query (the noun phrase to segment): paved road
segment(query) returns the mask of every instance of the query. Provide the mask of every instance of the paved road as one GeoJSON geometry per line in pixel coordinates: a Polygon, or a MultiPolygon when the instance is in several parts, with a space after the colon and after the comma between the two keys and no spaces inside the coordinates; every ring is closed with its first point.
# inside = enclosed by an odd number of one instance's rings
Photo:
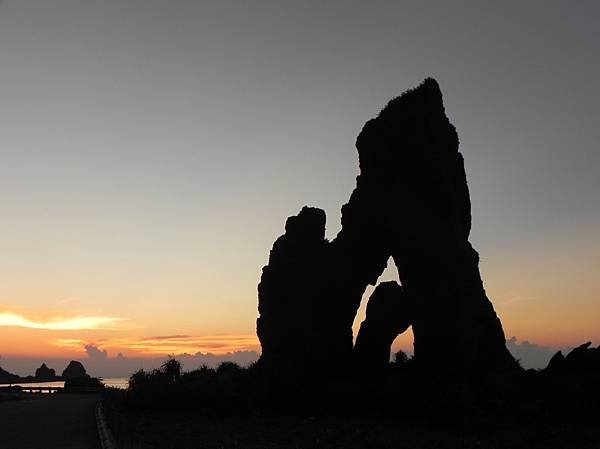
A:
{"type": "Polygon", "coordinates": [[[15,401],[0,402],[0,447],[8,449],[99,449],[95,420],[94,410],[98,397],[94,395],[54,394],[29,395],[26,399],[15,401]]]}

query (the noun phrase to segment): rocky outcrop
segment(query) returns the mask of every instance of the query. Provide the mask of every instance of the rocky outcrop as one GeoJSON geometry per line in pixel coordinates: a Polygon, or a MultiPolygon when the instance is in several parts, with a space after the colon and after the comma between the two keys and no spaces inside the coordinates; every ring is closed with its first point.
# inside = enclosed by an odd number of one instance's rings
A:
{"type": "Polygon", "coordinates": [[[55,370],[47,367],[47,366],[44,362],[35,372],[35,378],[38,380],[42,380],[46,381],[53,380],[57,377],[56,374],[55,370]]]}
{"type": "Polygon", "coordinates": [[[321,350],[326,344],[328,329],[327,317],[331,315],[332,309],[328,303],[320,303],[324,282],[324,274],[327,270],[327,256],[328,242],[325,238],[325,213],[322,209],[304,207],[297,216],[289,217],[286,223],[285,234],[277,239],[270,254],[268,265],[263,268],[261,281],[258,287],[260,316],[257,321],[257,333],[262,345],[261,362],[274,366],[295,368],[306,361],[317,361],[321,350]]]}
{"type": "MultiPolygon", "coordinates": [[[[352,325],[366,287],[375,284],[391,256],[397,266],[403,293],[399,296],[409,295],[414,306],[409,315],[414,334],[415,361],[427,372],[464,372],[476,366],[479,373],[518,370],[518,366],[506,348],[502,326],[484,290],[478,267],[479,256],[468,241],[471,225],[470,198],[457,133],[446,116],[439,87],[435,80],[427,79],[420,86],[391,101],[377,117],[367,122],[357,139],[360,173],[349,201],[342,208],[342,229],[331,244],[324,238],[325,214],[320,209],[303,208],[299,215],[288,219],[286,233],[276,241],[259,285],[259,313],[257,331],[263,350],[262,365],[282,364],[290,366],[317,363],[344,365],[352,355],[352,325]]],[[[392,321],[381,320],[385,337],[377,335],[368,317],[357,348],[361,360],[381,361],[383,341],[388,341],[391,330],[406,328],[406,322],[395,328],[392,321]],[[377,354],[366,354],[373,349],[377,354]]],[[[386,298],[382,303],[391,306],[394,302],[386,298]]]]}
{"type": "Polygon", "coordinates": [[[366,123],[357,140],[361,172],[349,202],[342,209],[342,230],[336,239],[352,248],[353,258],[368,266],[379,267],[388,254],[392,256],[398,269],[400,281],[419,305],[413,323],[415,359],[422,366],[445,370],[449,368],[463,370],[476,365],[479,370],[513,369],[517,365],[506,348],[502,327],[484,290],[478,267],[479,256],[468,241],[471,225],[470,200],[462,156],[458,151],[459,142],[456,131],[446,116],[439,87],[435,80],[427,79],[417,88],[391,101],[376,118],[366,123]],[[364,236],[380,247],[377,253],[371,248],[366,252],[356,243],[365,240],[364,236]]]}
{"type": "Polygon", "coordinates": [[[591,342],[587,342],[573,349],[565,357],[560,350],[552,357],[544,371],[550,374],[561,374],[568,373],[572,374],[593,373],[597,375],[600,371],[600,346],[596,347],[591,347],[591,342]]]}
{"type": "Polygon", "coordinates": [[[355,345],[355,354],[358,366],[364,371],[378,373],[389,365],[391,346],[395,338],[404,332],[411,326],[414,316],[414,307],[404,289],[394,281],[380,283],[368,300],[365,319],[362,323],[358,332],[355,345]]]}
{"type": "Polygon", "coordinates": [[[0,384],[5,383],[13,383],[21,381],[21,377],[15,374],[11,373],[7,371],[2,368],[0,368],[0,384]]]}
{"type": "Polygon", "coordinates": [[[61,377],[65,380],[75,378],[83,377],[87,376],[86,370],[81,362],[72,360],[69,363],[62,373],[61,377]]]}

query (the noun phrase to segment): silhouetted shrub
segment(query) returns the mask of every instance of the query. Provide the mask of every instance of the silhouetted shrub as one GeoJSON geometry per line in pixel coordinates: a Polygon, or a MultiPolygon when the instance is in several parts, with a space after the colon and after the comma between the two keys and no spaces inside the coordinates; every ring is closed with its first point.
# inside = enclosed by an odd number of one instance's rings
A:
{"type": "Polygon", "coordinates": [[[126,401],[130,406],[174,410],[172,409],[192,410],[200,413],[226,415],[245,413],[250,409],[249,403],[255,389],[251,387],[253,369],[243,368],[236,364],[231,362],[222,363],[216,370],[203,365],[197,370],[181,373],[181,363],[170,357],[159,369],[148,372],[141,370],[133,374],[129,381],[129,387],[126,394],[126,401]]]}
{"type": "Polygon", "coordinates": [[[160,368],[162,373],[166,376],[169,381],[174,382],[180,377],[181,373],[181,363],[172,357],[170,357],[167,361],[162,364],[160,368]]]}
{"type": "Polygon", "coordinates": [[[393,365],[400,366],[405,365],[409,362],[410,358],[409,357],[404,351],[400,350],[395,353],[393,364],[393,365]]]}

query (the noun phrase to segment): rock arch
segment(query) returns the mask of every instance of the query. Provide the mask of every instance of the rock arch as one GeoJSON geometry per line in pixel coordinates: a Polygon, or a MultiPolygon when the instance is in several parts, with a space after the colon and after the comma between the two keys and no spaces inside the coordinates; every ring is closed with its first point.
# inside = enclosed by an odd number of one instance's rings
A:
{"type": "MultiPolygon", "coordinates": [[[[507,350],[501,323],[485,293],[478,268],[479,256],[468,241],[471,224],[471,207],[463,160],[456,131],[446,116],[439,87],[434,79],[426,79],[421,85],[390,101],[377,117],[368,121],[357,138],[360,171],[355,189],[342,209],[342,229],[331,243],[325,239],[325,213],[320,209],[304,207],[298,215],[288,219],[285,234],[276,241],[259,285],[259,313],[257,331],[263,350],[260,363],[297,369],[300,355],[303,365],[348,365],[352,359],[352,325],[366,287],[375,284],[391,256],[397,266],[402,287],[381,287],[412,300],[410,315],[415,339],[415,359],[421,367],[440,371],[472,369],[475,365],[479,371],[517,370],[517,364],[507,350]]],[[[368,359],[363,344],[359,344],[361,359],[368,359]]]]}

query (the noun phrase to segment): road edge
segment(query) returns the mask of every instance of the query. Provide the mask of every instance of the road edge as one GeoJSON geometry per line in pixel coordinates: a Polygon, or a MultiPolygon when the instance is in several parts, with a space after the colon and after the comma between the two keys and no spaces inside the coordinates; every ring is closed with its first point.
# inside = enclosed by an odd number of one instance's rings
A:
{"type": "Polygon", "coordinates": [[[114,439],[110,430],[106,422],[103,410],[103,401],[99,400],[97,403],[95,412],[97,429],[98,436],[100,443],[101,449],[117,449],[114,439]]]}

